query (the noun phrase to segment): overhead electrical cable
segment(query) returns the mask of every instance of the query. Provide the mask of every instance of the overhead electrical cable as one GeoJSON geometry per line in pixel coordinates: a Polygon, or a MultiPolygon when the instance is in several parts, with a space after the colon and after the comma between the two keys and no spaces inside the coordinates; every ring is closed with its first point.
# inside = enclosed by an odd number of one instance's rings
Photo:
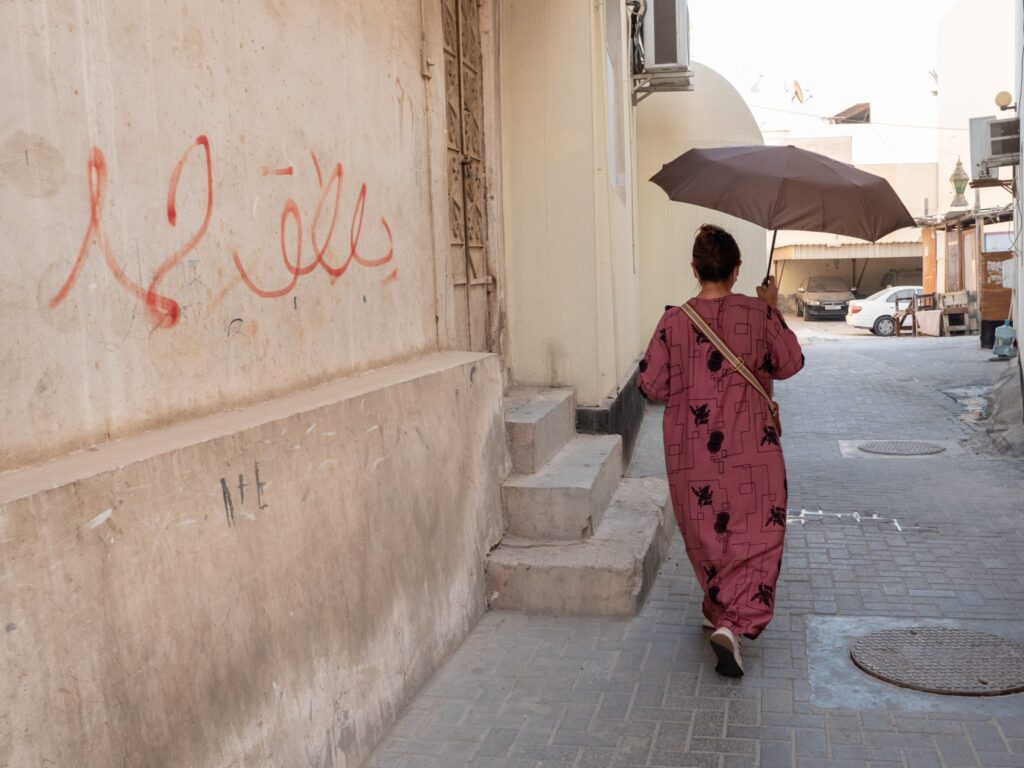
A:
{"type": "MultiPolygon", "coordinates": [[[[968,132],[970,128],[958,128],[935,126],[892,123],[874,121],[858,123],[856,122],[844,121],[841,125],[868,125],[923,130],[954,131],[959,131],[968,132]]],[[[751,108],[783,113],[824,120],[832,120],[834,116],[821,115],[802,112],[794,110],[789,110],[750,103],[751,108]]]]}

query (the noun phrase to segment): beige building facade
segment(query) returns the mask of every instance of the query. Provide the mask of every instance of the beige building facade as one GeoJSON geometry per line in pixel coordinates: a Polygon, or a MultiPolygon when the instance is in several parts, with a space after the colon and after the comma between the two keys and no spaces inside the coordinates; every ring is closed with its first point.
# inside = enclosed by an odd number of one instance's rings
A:
{"type": "Polygon", "coordinates": [[[503,166],[510,347],[507,358],[513,379],[522,383],[573,386],[581,405],[597,405],[615,392],[621,377],[636,357],[638,282],[634,251],[636,195],[625,7],[617,3],[545,3],[534,0],[510,0],[501,3],[501,75],[503,166]]]}

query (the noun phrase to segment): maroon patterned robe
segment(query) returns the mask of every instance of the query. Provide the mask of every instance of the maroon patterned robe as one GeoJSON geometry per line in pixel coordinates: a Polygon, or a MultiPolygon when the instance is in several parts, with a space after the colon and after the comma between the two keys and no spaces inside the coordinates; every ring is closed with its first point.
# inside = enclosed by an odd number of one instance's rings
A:
{"type": "MultiPolygon", "coordinates": [[[[677,306],[664,313],[640,365],[639,387],[647,399],[667,401],[663,424],[666,465],[674,510],[694,571],[704,590],[703,614],[713,623],[754,639],[772,619],[776,584],[781,566],[787,510],[787,481],[782,447],[764,398],[740,376],[677,306]]],[[[805,363],[799,343],[779,312],[760,299],[735,294],[716,299],[691,299],[689,303],[770,392],[772,379],[785,379],[799,372],[805,363]]]]}

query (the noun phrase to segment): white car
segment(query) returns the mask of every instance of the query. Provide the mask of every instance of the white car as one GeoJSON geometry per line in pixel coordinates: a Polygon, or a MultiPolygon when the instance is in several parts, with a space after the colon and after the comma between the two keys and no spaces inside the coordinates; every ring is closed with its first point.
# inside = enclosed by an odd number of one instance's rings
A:
{"type": "MultiPolygon", "coordinates": [[[[882,336],[891,336],[895,333],[896,325],[894,317],[897,307],[897,299],[907,299],[923,293],[923,286],[894,286],[882,290],[863,300],[850,301],[846,322],[851,326],[870,330],[874,334],[882,336]]],[[[911,327],[912,321],[909,316],[904,319],[903,325],[906,329],[911,327]]],[[[907,302],[900,302],[901,310],[907,306],[907,302]]]]}

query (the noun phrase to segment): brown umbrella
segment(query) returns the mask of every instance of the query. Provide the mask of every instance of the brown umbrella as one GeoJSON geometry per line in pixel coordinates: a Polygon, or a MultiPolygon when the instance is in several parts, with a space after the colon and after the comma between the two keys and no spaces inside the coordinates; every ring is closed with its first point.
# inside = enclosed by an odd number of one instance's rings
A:
{"type": "Polygon", "coordinates": [[[915,226],[915,222],[902,202],[885,179],[816,153],[790,146],[740,146],[711,149],[692,149],[666,165],[650,180],[663,188],[672,200],[694,204],[730,214],[772,230],[785,229],[833,233],[874,241],[897,229],[915,226]]]}

